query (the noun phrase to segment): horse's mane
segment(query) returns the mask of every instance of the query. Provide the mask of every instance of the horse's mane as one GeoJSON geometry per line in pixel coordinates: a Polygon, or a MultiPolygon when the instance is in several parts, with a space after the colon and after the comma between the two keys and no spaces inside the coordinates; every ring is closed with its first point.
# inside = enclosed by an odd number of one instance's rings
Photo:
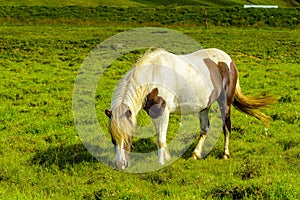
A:
{"type": "Polygon", "coordinates": [[[125,75],[120,81],[118,85],[118,86],[115,91],[113,101],[112,99],[111,109],[123,103],[124,103],[124,101],[128,96],[129,95],[127,91],[127,90],[131,83],[131,79],[134,69],[133,67],[132,69],[125,74],[125,75]]]}
{"type": "Polygon", "coordinates": [[[131,70],[130,69],[120,81],[115,91],[113,101],[112,99],[111,108],[114,112],[110,121],[110,128],[114,129],[116,130],[109,131],[113,134],[118,134],[112,136],[117,140],[123,140],[127,143],[130,143],[130,139],[134,131],[134,126],[135,128],[136,120],[134,116],[132,119],[131,124],[127,118],[126,120],[126,113],[129,109],[132,113],[133,111],[132,115],[138,114],[134,111],[141,109],[136,106],[142,106],[143,99],[145,90],[147,86],[143,85],[142,89],[140,83],[135,77],[135,74],[138,73],[140,67],[151,62],[157,56],[161,55],[167,51],[160,49],[150,49],[142,56],[138,60],[131,70]]]}
{"type": "Polygon", "coordinates": [[[151,48],[145,52],[142,57],[139,58],[136,63],[135,66],[136,67],[142,66],[144,63],[149,61],[150,60],[154,60],[152,59],[159,55],[163,55],[162,54],[167,52],[166,50],[159,48],[160,49],[156,49],[151,48]]]}
{"type": "Polygon", "coordinates": [[[150,49],[144,53],[138,60],[135,64],[125,75],[120,81],[115,91],[113,101],[112,99],[111,109],[121,104],[126,104],[129,106],[133,105],[134,101],[133,103],[132,94],[138,95],[136,89],[139,88],[139,84],[134,77],[137,72],[142,65],[148,62],[150,62],[157,56],[162,54],[166,52],[165,50],[161,49],[150,49]]]}

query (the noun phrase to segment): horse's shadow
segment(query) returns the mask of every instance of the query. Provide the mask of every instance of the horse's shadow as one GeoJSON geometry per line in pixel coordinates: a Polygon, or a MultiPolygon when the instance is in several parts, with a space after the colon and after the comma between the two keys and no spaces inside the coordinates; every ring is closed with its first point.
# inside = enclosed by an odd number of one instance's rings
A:
{"type": "MultiPolygon", "coordinates": [[[[141,138],[137,140],[133,143],[132,153],[133,152],[144,153],[148,153],[153,151],[157,151],[157,145],[154,139],[152,138],[141,138]]],[[[192,158],[193,152],[197,145],[199,137],[195,137],[193,141],[192,141],[190,145],[187,149],[183,151],[182,155],[180,157],[183,159],[188,160],[192,158]]],[[[211,151],[206,154],[203,159],[208,158],[206,157],[211,156],[217,158],[222,158],[223,152],[222,150],[216,147],[215,147],[211,149],[211,151]]],[[[172,158],[172,153],[171,156],[172,158]]]]}
{"type": "Polygon", "coordinates": [[[157,145],[153,140],[152,138],[139,138],[139,139],[134,141],[132,145],[132,152],[143,153],[148,153],[153,151],[157,151],[157,145]]]}
{"type": "Polygon", "coordinates": [[[73,166],[80,163],[87,162],[96,162],[96,160],[87,150],[83,144],[73,144],[75,145],[64,146],[66,145],[61,145],[53,147],[49,147],[49,148],[45,150],[41,150],[37,151],[35,155],[30,159],[30,163],[34,165],[39,165],[45,167],[53,167],[53,165],[57,166],[59,170],[63,170],[69,166],[73,166]]]}
{"type": "MultiPolygon", "coordinates": [[[[204,155],[201,156],[205,156],[201,159],[206,159],[208,157],[213,157],[219,159],[221,159],[223,154],[223,151],[220,149],[216,147],[214,147],[210,152],[204,155]]],[[[186,160],[192,159],[193,152],[196,147],[197,143],[197,141],[196,141],[192,143],[189,147],[183,154],[181,157],[182,158],[186,160]]]]}
{"type": "MultiPolygon", "coordinates": [[[[35,154],[30,160],[29,163],[35,165],[39,165],[45,167],[50,167],[57,166],[58,170],[63,170],[68,167],[76,165],[85,162],[89,163],[98,162],[98,161],[86,148],[83,144],[75,144],[73,145],[62,145],[50,147],[45,150],[38,150],[35,154]]],[[[157,151],[157,145],[153,140],[149,139],[138,139],[134,144],[133,152],[145,153],[153,151],[157,151]]],[[[187,160],[191,158],[193,151],[197,144],[197,140],[194,140],[188,148],[180,157],[187,160]]],[[[222,151],[216,148],[215,148],[206,156],[212,156],[218,158],[222,158],[222,151]]],[[[113,160],[111,160],[111,165],[113,165],[113,160]]]]}

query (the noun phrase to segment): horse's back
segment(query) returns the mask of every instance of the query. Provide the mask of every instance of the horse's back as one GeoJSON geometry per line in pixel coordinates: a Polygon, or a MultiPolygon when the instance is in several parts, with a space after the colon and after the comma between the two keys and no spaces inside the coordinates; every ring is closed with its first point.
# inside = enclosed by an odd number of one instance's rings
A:
{"type": "Polygon", "coordinates": [[[136,77],[143,86],[149,83],[153,84],[159,88],[159,95],[163,97],[170,105],[170,102],[174,103],[171,109],[171,112],[189,113],[196,112],[203,109],[207,106],[209,99],[214,87],[210,79],[210,74],[209,69],[205,65],[205,61],[200,57],[206,58],[207,52],[200,51],[187,55],[178,55],[162,50],[156,50],[156,51],[149,53],[138,62],[136,66],[136,77]]]}
{"type": "Polygon", "coordinates": [[[147,86],[146,93],[150,92],[154,87],[158,88],[159,94],[167,103],[170,107],[170,111],[174,113],[193,113],[206,108],[211,100],[212,95],[215,90],[214,82],[212,82],[211,69],[207,66],[206,59],[211,59],[216,65],[220,62],[229,63],[231,62],[230,56],[218,49],[203,49],[190,54],[182,55],[178,55],[162,50],[157,50],[149,53],[144,56],[136,63],[134,71],[131,77],[137,85],[147,86]]]}
{"type": "Polygon", "coordinates": [[[199,61],[200,61],[204,59],[210,59],[215,62],[214,63],[218,64],[219,62],[223,62],[227,64],[229,67],[232,61],[231,57],[228,54],[221,50],[216,48],[207,48],[209,49],[205,49],[199,50],[190,54],[182,55],[182,57],[188,60],[196,67],[203,67],[203,65],[199,66],[199,61]]]}

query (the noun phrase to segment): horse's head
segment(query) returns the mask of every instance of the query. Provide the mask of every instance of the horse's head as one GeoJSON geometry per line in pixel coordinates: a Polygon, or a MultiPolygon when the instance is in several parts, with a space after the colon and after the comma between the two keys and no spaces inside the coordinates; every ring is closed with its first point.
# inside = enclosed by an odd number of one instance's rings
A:
{"type": "Polygon", "coordinates": [[[110,111],[109,110],[105,110],[106,115],[109,117],[109,128],[108,128],[111,135],[112,141],[115,147],[116,156],[115,161],[116,167],[119,169],[123,169],[129,166],[129,155],[131,147],[132,140],[132,136],[134,131],[135,124],[135,120],[133,119],[132,114],[128,107],[122,104],[123,105],[117,106],[110,111]]]}

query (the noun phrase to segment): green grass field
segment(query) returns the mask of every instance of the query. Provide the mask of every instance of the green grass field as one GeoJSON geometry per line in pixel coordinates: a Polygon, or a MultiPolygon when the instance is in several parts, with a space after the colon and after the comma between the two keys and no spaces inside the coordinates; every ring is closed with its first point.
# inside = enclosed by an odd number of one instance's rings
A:
{"type": "MultiPolygon", "coordinates": [[[[182,32],[200,43],[204,48],[213,47],[222,49],[230,54],[235,61],[239,70],[241,87],[245,93],[250,95],[269,94],[277,97],[276,103],[264,112],[273,118],[269,128],[260,122],[233,109],[232,118],[233,129],[231,137],[230,148],[232,156],[229,160],[222,160],[223,140],[222,135],[210,155],[204,160],[190,160],[191,153],[196,143],[195,139],[191,148],[178,160],[170,166],[150,173],[132,174],[117,171],[98,161],[88,152],[76,132],[73,119],[72,102],[72,93],[75,79],[82,63],[91,50],[104,40],[120,32],[133,28],[139,25],[91,26],[87,24],[80,26],[74,22],[69,25],[65,23],[35,25],[25,22],[17,26],[6,22],[0,25],[0,66],[1,70],[0,81],[0,199],[165,199],[300,199],[300,181],[300,106],[300,79],[299,56],[300,33],[297,27],[292,29],[263,26],[259,28],[248,28],[216,26],[205,29],[203,27],[172,25],[172,29],[182,32]]],[[[123,56],[113,63],[98,86],[96,96],[98,121],[102,128],[106,131],[107,119],[103,111],[109,107],[114,87],[118,80],[140,56],[136,51],[123,56]]],[[[137,151],[155,144],[135,141],[133,150],[137,151]]],[[[177,124],[171,123],[170,130],[175,129],[177,124]]],[[[147,1],[135,1],[136,4],[143,4],[147,1]]],[[[168,139],[175,134],[171,130],[168,139]]],[[[91,0],[91,6],[97,6],[91,0]]]]}

